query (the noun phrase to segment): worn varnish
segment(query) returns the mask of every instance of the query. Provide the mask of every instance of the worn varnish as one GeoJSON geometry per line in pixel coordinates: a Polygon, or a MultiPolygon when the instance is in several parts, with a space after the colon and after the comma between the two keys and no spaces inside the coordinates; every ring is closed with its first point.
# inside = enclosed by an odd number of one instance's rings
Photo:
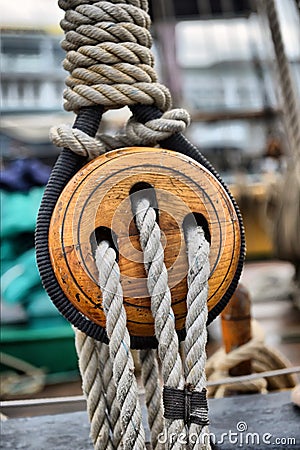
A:
{"type": "Polygon", "coordinates": [[[143,263],[143,255],[139,242],[139,235],[135,225],[132,209],[136,195],[141,195],[141,190],[130,198],[130,193],[138,183],[145,183],[154,189],[144,191],[146,195],[154,196],[153,206],[157,208],[165,254],[165,261],[168,273],[177,330],[183,328],[186,314],[186,275],[188,269],[183,227],[184,219],[192,213],[197,213],[197,220],[208,227],[207,236],[211,241],[211,273],[209,281],[209,295],[208,304],[209,310],[218,303],[228,288],[236,271],[240,250],[240,229],[235,210],[225,190],[213,176],[201,165],[188,157],[171,151],[160,149],[135,147],[115,151],[102,155],[88,164],[73,177],[60,196],[52,217],[49,236],[49,246],[52,264],[59,283],[66,295],[76,308],[91,320],[104,327],[105,323],[100,290],[97,284],[97,271],[93,256],[96,244],[96,236],[106,236],[104,229],[112,230],[118,255],[129,333],[138,336],[150,336],[154,334],[153,321],[146,284],[146,275],[143,263]]]}

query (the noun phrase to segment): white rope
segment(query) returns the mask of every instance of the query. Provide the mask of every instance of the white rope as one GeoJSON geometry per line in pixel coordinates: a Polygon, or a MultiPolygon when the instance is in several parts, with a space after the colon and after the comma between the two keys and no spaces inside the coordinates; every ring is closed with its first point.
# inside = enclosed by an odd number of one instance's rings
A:
{"type": "MultiPolygon", "coordinates": [[[[207,303],[208,293],[208,281],[210,273],[210,265],[209,260],[210,246],[201,227],[197,226],[189,226],[186,231],[186,238],[189,266],[188,279],[187,309],[186,324],[185,355],[185,372],[187,385],[193,386],[195,390],[200,392],[206,388],[206,376],[205,371],[207,334],[206,325],[208,313],[207,303]]],[[[192,423],[189,430],[189,448],[195,450],[206,449],[210,449],[208,426],[203,427],[192,423]],[[197,440],[193,439],[194,436],[198,436],[197,440]]]]}
{"type": "MultiPolygon", "coordinates": [[[[110,357],[108,345],[104,343],[96,341],[96,343],[98,350],[97,354],[99,358],[98,365],[100,368],[100,376],[102,376],[103,390],[105,394],[106,400],[106,408],[110,425],[111,439],[114,449],[117,449],[120,444],[122,436],[121,422],[120,417],[120,409],[116,394],[116,388],[115,383],[113,377],[113,369],[112,362],[110,357]]],[[[102,414],[106,414],[104,410],[102,414]]]]}
{"type": "Polygon", "coordinates": [[[143,124],[135,121],[133,117],[127,122],[124,134],[118,134],[114,136],[103,134],[98,134],[96,139],[77,129],[72,128],[68,125],[61,125],[50,129],[50,138],[56,147],[67,147],[75,153],[81,156],[86,156],[90,160],[106,152],[111,150],[129,146],[135,146],[148,145],[152,146],[178,132],[183,132],[190,123],[190,117],[186,110],[182,109],[173,109],[164,113],[160,119],[151,120],[143,124]]]}
{"type": "MultiPolygon", "coordinates": [[[[155,333],[158,343],[158,352],[162,367],[162,374],[165,387],[166,386],[179,389],[184,389],[184,380],[182,364],[178,349],[179,349],[178,339],[175,328],[175,318],[171,304],[171,294],[168,285],[168,278],[167,271],[164,261],[164,254],[161,242],[161,234],[160,229],[156,221],[156,214],[154,210],[147,199],[141,199],[136,206],[136,224],[140,234],[140,242],[144,255],[144,263],[147,273],[147,284],[149,293],[151,297],[151,308],[154,319],[155,333]]],[[[177,419],[178,420],[165,419],[166,425],[165,429],[167,438],[167,448],[172,449],[184,449],[182,440],[187,441],[186,434],[186,428],[183,420],[177,419]]]]}
{"type": "Polygon", "coordinates": [[[118,265],[116,261],[116,254],[107,241],[102,241],[98,246],[96,250],[96,264],[99,270],[99,283],[102,294],[103,302],[103,307],[106,317],[106,326],[107,334],[110,340],[109,347],[110,355],[113,366],[113,375],[116,387],[116,391],[121,413],[122,443],[124,450],[143,450],[145,447],[145,438],[138,395],[137,384],[134,373],[134,365],[132,356],[130,350],[130,338],[126,324],[126,314],[123,302],[123,294],[120,282],[120,273],[118,265]]]}
{"type": "Polygon", "coordinates": [[[108,415],[108,403],[107,403],[105,387],[103,384],[102,373],[103,367],[100,366],[101,361],[99,357],[96,341],[80,331],[76,329],[75,338],[76,349],[79,357],[79,367],[82,379],[82,389],[87,401],[87,408],[89,419],[91,424],[90,433],[95,450],[115,450],[111,438],[110,422],[108,415]]]}
{"type": "Polygon", "coordinates": [[[159,435],[163,432],[164,424],[161,390],[161,381],[160,377],[156,350],[149,349],[140,351],[140,357],[142,373],[142,379],[145,390],[145,396],[148,415],[148,423],[150,428],[152,449],[155,450],[162,450],[163,446],[159,441],[159,435]]]}
{"type": "MultiPolygon", "coordinates": [[[[91,436],[97,450],[107,448],[131,450],[145,449],[145,437],[143,427],[136,380],[134,374],[134,364],[130,351],[130,339],[126,324],[126,316],[120,279],[120,274],[115,252],[106,240],[98,245],[95,256],[99,275],[99,283],[102,293],[107,333],[110,340],[109,347],[97,342],[80,332],[76,334],[77,348],[91,423],[91,436]],[[122,431],[122,440],[118,429],[121,425],[122,431]],[[113,374],[114,383],[110,382],[113,374]]],[[[187,334],[185,345],[185,377],[183,371],[170,295],[159,226],[156,222],[156,213],[147,200],[143,198],[136,206],[136,223],[139,230],[145,265],[148,275],[147,279],[148,289],[151,296],[151,307],[153,316],[164,385],[181,390],[188,385],[200,393],[205,387],[205,360],[208,279],[209,275],[209,245],[200,227],[190,228],[186,232],[189,267],[186,328],[187,334]]],[[[210,449],[208,429],[192,423],[189,428],[189,439],[186,425],[183,420],[162,419],[162,392],[157,359],[155,350],[140,351],[142,375],[145,393],[152,447],[155,450],[195,449],[210,449]],[[166,438],[161,441],[162,433],[166,438]]]]}
{"type": "MultiPolygon", "coordinates": [[[[186,380],[184,378],[182,365],[179,352],[177,335],[175,329],[175,320],[171,304],[171,296],[168,284],[167,271],[164,262],[164,257],[159,226],[156,221],[156,214],[148,200],[142,199],[136,206],[136,224],[140,234],[140,241],[144,256],[144,263],[148,275],[147,279],[148,289],[151,296],[151,305],[155,326],[155,332],[158,342],[158,350],[162,367],[162,373],[165,386],[183,389],[184,385],[190,385],[200,392],[205,388],[205,364],[206,358],[205,349],[207,338],[206,326],[207,316],[207,302],[209,267],[209,244],[205,238],[203,230],[199,227],[187,229],[187,244],[189,265],[187,306],[188,310],[186,321],[187,336],[186,341],[186,356],[185,360],[186,380]]],[[[180,420],[176,421],[172,420],[170,424],[166,420],[166,430],[167,438],[170,448],[184,448],[183,441],[188,442],[185,425],[180,420]],[[177,437],[173,444],[169,444],[175,432],[177,437]]],[[[189,431],[191,436],[198,436],[198,440],[189,443],[189,448],[199,449],[204,448],[210,448],[207,438],[208,434],[207,428],[192,424],[189,431]]]]}

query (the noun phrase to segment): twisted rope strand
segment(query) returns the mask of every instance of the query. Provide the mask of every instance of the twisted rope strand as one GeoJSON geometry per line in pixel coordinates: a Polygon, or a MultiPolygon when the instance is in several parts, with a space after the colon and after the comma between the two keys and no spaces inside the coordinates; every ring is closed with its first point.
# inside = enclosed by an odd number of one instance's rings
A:
{"type": "Polygon", "coordinates": [[[279,190],[278,198],[274,197],[276,204],[276,213],[274,217],[272,230],[273,234],[273,240],[276,245],[277,254],[280,258],[292,261],[299,261],[300,255],[300,242],[299,238],[300,216],[300,133],[300,105],[299,96],[295,86],[290,64],[285,51],[282,29],[279,14],[275,0],[260,0],[258,3],[259,8],[268,20],[268,25],[273,43],[274,51],[276,58],[276,68],[281,105],[283,113],[282,117],[290,150],[288,165],[279,190]]]}
{"type": "Polygon", "coordinates": [[[175,133],[184,131],[190,122],[189,114],[183,109],[174,109],[164,113],[160,119],[151,120],[143,124],[137,122],[132,118],[127,122],[126,126],[125,133],[114,136],[103,134],[98,134],[96,139],[92,138],[85,133],[75,128],[65,125],[51,128],[50,133],[50,137],[53,143],[59,147],[67,147],[75,153],[86,157],[90,160],[107,151],[123,147],[137,145],[154,145],[159,141],[167,138],[175,133]]]}
{"type": "Polygon", "coordinates": [[[158,440],[159,436],[163,430],[163,418],[162,403],[159,370],[156,350],[149,349],[151,350],[143,350],[140,352],[140,356],[142,372],[142,379],[145,390],[146,403],[148,414],[148,421],[151,434],[151,442],[153,450],[162,450],[162,445],[158,440]]]}
{"type": "MultiPolygon", "coordinates": [[[[210,273],[209,254],[210,250],[210,246],[201,227],[189,227],[186,231],[186,239],[189,267],[188,275],[187,279],[188,283],[187,304],[186,329],[185,352],[185,366],[186,384],[193,387],[196,391],[202,392],[206,387],[206,378],[205,371],[207,334],[206,325],[208,313],[207,303],[208,293],[208,280],[210,273]]],[[[189,429],[189,448],[195,450],[210,449],[208,427],[199,425],[192,423],[189,429]],[[193,439],[196,435],[199,439],[193,439]]]]}
{"type": "Polygon", "coordinates": [[[97,247],[95,256],[99,275],[99,283],[103,299],[103,306],[106,317],[106,326],[107,334],[110,340],[109,349],[113,367],[113,375],[116,387],[118,401],[120,406],[121,414],[121,424],[123,433],[122,442],[124,450],[145,450],[145,439],[144,430],[142,425],[141,410],[138,398],[137,384],[134,373],[134,365],[130,349],[130,337],[126,325],[126,314],[123,302],[123,294],[120,282],[120,273],[118,265],[116,261],[116,254],[107,241],[102,241],[97,247]]]}
{"type": "MultiPolygon", "coordinates": [[[[179,348],[178,339],[175,328],[175,319],[171,304],[171,296],[168,284],[168,278],[167,271],[164,261],[164,254],[161,242],[161,235],[159,227],[156,221],[156,214],[154,210],[147,199],[141,199],[136,206],[136,224],[140,234],[140,241],[141,247],[144,253],[144,263],[147,274],[147,284],[149,293],[151,297],[151,308],[154,319],[155,330],[155,334],[158,341],[158,352],[162,367],[162,373],[164,385],[175,388],[184,389],[184,380],[182,364],[178,350],[179,348]]],[[[167,441],[166,448],[174,450],[182,450],[186,447],[182,442],[186,436],[185,424],[183,420],[172,420],[166,419],[166,429],[167,441]]]]}
{"type": "Polygon", "coordinates": [[[299,98],[296,92],[291,71],[290,64],[286,55],[281,28],[280,21],[275,0],[266,0],[265,3],[261,2],[261,7],[264,8],[268,21],[277,61],[277,70],[281,94],[283,99],[282,106],[284,114],[284,120],[287,131],[288,138],[294,160],[300,159],[300,109],[299,98]]]}
{"type": "Polygon", "coordinates": [[[106,399],[106,406],[109,414],[109,418],[111,431],[111,439],[114,449],[118,449],[121,441],[122,435],[121,423],[120,416],[120,409],[118,401],[116,395],[116,388],[115,383],[113,377],[113,369],[112,362],[110,357],[108,345],[97,340],[96,343],[98,350],[100,372],[102,373],[103,389],[105,393],[106,399]]]}
{"type": "Polygon", "coordinates": [[[108,403],[105,397],[105,388],[102,376],[102,371],[99,364],[100,360],[96,341],[80,331],[76,329],[75,336],[75,343],[77,352],[79,359],[79,367],[82,379],[82,389],[87,401],[87,410],[91,426],[90,430],[90,434],[95,450],[115,450],[111,437],[111,433],[110,422],[107,409],[108,403]]]}
{"type": "Polygon", "coordinates": [[[66,51],[75,50],[81,46],[86,45],[95,45],[101,42],[117,42],[121,41],[126,42],[138,42],[146,47],[150,48],[152,44],[152,39],[148,30],[145,30],[134,23],[126,22],[117,23],[113,22],[99,22],[98,25],[99,29],[92,25],[80,25],[69,31],[66,31],[65,38],[61,44],[62,48],[66,51]]]}

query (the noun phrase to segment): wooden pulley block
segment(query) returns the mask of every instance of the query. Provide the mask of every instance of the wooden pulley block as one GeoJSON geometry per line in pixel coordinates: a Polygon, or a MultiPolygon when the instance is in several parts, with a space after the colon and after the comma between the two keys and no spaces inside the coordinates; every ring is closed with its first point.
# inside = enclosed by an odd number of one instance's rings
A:
{"type": "Polygon", "coordinates": [[[56,277],[66,296],[79,312],[101,327],[106,327],[94,256],[96,245],[102,239],[109,239],[117,252],[129,331],[132,336],[154,336],[154,328],[146,282],[146,274],[143,262],[143,254],[139,242],[139,236],[134,219],[134,203],[145,195],[157,212],[157,219],[161,230],[173,307],[176,318],[176,327],[179,332],[184,329],[186,312],[187,276],[188,266],[184,233],[185,225],[191,218],[204,227],[205,233],[211,244],[208,307],[210,311],[218,305],[231,284],[236,272],[241,250],[241,231],[236,211],[226,191],[210,172],[189,157],[164,149],[135,147],[117,150],[100,156],[85,166],[72,178],[63,191],[52,215],[49,237],[49,247],[51,260],[56,277]]]}

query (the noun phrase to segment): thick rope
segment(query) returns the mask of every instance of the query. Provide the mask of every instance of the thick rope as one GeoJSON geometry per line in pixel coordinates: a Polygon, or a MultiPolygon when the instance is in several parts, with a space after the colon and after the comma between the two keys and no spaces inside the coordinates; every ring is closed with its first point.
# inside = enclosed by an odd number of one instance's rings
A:
{"type": "Polygon", "coordinates": [[[91,4],[82,4],[78,2],[59,1],[59,5],[66,11],[61,26],[66,33],[63,48],[67,50],[64,67],[70,74],[66,81],[67,88],[64,93],[66,110],[78,111],[81,107],[100,104],[110,108],[139,104],[149,105],[154,104],[164,112],[171,107],[170,93],[166,87],[158,83],[156,74],[153,69],[154,59],[150,49],[152,42],[150,31],[150,18],[147,12],[147,2],[127,1],[101,1],[91,4]]]}
{"type": "MultiPolygon", "coordinates": [[[[252,321],[252,332],[253,338],[247,343],[226,354],[224,350],[220,349],[207,360],[206,371],[209,383],[211,382],[229,378],[229,370],[244,361],[251,360],[253,373],[258,373],[291,367],[290,363],[281,353],[264,344],[264,334],[257,322],[252,321]]],[[[233,389],[242,393],[251,392],[266,393],[267,391],[278,390],[294,387],[296,383],[294,375],[289,374],[277,377],[270,376],[266,377],[262,373],[262,377],[257,379],[252,379],[246,380],[237,384],[232,376],[232,383],[223,383],[219,386],[210,386],[208,382],[208,396],[218,398],[226,396],[233,389]]]]}
{"type": "MultiPolygon", "coordinates": [[[[161,234],[160,229],[156,221],[156,214],[154,210],[147,199],[141,199],[136,206],[136,224],[140,234],[140,242],[144,255],[144,263],[147,273],[147,284],[149,293],[151,297],[151,308],[154,319],[155,333],[158,343],[158,352],[162,367],[162,374],[164,385],[170,387],[180,389],[184,389],[184,379],[181,359],[178,350],[179,348],[178,339],[175,328],[175,318],[171,304],[171,294],[168,285],[168,278],[167,271],[164,261],[164,253],[161,241],[161,234]]],[[[182,437],[186,442],[186,428],[183,420],[176,420],[166,419],[166,432],[168,449],[177,450],[185,448],[182,443],[182,437]]]]}
{"type": "Polygon", "coordinates": [[[137,122],[132,118],[127,122],[124,134],[120,134],[113,136],[99,133],[95,139],[89,136],[85,133],[75,128],[75,129],[67,125],[63,125],[51,128],[50,133],[50,137],[53,143],[58,147],[67,147],[75,153],[82,156],[86,156],[90,160],[108,151],[128,146],[143,145],[155,146],[158,142],[167,138],[178,132],[183,132],[190,123],[190,118],[188,113],[183,109],[175,109],[170,111],[166,111],[160,119],[151,120],[143,124],[137,122]]]}
{"type": "Polygon", "coordinates": [[[164,426],[163,411],[161,393],[161,383],[157,358],[157,351],[150,349],[148,350],[143,350],[140,352],[140,356],[142,376],[142,381],[145,388],[145,397],[148,414],[148,423],[150,428],[152,449],[155,450],[162,450],[163,446],[159,441],[159,437],[163,430],[164,426]]]}
{"type": "MultiPolygon", "coordinates": [[[[102,292],[107,331],[110,340],[109,357],[106,344],[97,343],[80,332],[77,333],[77,349],[80,356],[80,366],[87,398],[92,430],[91,434],[96,448],[118,448],[122,445],[125,450],[145,448],[145,440],[134,370],[134,365],[129,346],[129,336],[126,326],[126,314],[124,309],[119,267],[116,262],[116,254],[107,241],[102,241],[96,249],[96,263],[99,273],[99,284],[102,292]],[[95,388],[91,384],[91,379],[99,378],[99,370],[102,377],[98,383],[98,393],[102,388],[102,396],[96,399],[92,392],[95,388]],[[121,423],[123,439],[116,442],[116,427],[121,423]],[[108,382],[113,372],[115,385],[108,382]],[[95,417],[95,401],[98,405],[97,413],[100,417],[95,417]],[[100,367],[100,361],[106,365],[100,367]],[[119,420],[119,404],[121,412],[119,420]]],[[[189,268],[188,279],[189,290],[187,300],[188,312],[186,320],[185,367],[185,377],[179,351],[178,339],[175,329],[175,320],[171,305],[171,299],[161,240],[161,233],[157,223],[155,210],[150,206],[148,199],[138,201],[136,208],[136,223],[140,233],[140,238],[148,279],[148,289],[151,296],[151,306],[155,324],[155,330],[158,341],[158,351],[161,363],[164,385],[177,389],[183,389],[188,385],[190,389],[200,392],[205,389],[206,333],[208,282],[209,272],[209,245],[200,227],[189,228],[186,233],[189,268]]],[[[151,431],[152,449],[210,449],[208,428],[193,423],[188,427],[181,419],[175,420],[165,419],[165,446],[161,440],[163,427],[161,389],[156,350],[141,351],[142,378],[145,390],[149,426],[151,431]],[[190,439],[187,434],[188,428],[190,439]]]]}
{"type": "Polygon", "coordinates": [[[275,0],[257,0],[259,8],[263,15],[267,19],[276,58],[276,70],[278,78],[279,95],[283,114],[283,122],[285,126],[287,139],[290,150],[290,158],[286,172],[280,189],[280,193],[277,197],[271,196],[271,202],[277,200],[276,209],[276,215],[273,221],[273,230],[272,228],[274,242],[280,257],[285,258],[299,265],[300,253],[300,241],[299,237],[300,219],[300,106],[299,97],[297,94],[290,65],[285,51],[279,15],[277,9],[275,0]]]}
{"type": "Polygon", "coordinates": [[[141,410],[139,402],[137,384],[134,373],[134,365],[132,356],[130,350],[130,338],[126,324],[126,314],[123,302],[123,294],[120,282],[120,273],[118,265],[116,261],[116,252],[112,249],[107,241],[102,241],[96,249],[96,262],[99,272],[99,283],[102,293],[103,303],[103,307],[106,317],[106,328],[108,336],[110,340],[109,347],[110,355],[113,366],[113,375],[116,387],[116,391],[121,413],[122,443],[124,450],[141,450],[145,448],[145,439],[144,430],[142,424],[141,410]]]}
{"type": "MultiPolygon", "coordinates": [[[[207,305],[208,291],[208,281],[210,273],[210,267],[209,258],[210,246],[201,227],[189,227],[186,231],[186,238],[188,258],[189,263],[187,305],[186,328],[185,351],[185,368],[186,384],[193,387],[195,391],[202,392],[206,387],[206,376],[205,372],[206,356],[207,332],[206,326],[208,311],[207,305]]],[[[199,425],[192,423],[189,430],[189,448],[197,450],[210,448],[208,427],[203,427],[199,425]],[[198,440],[193,439],[194,436],[198,436],[198,440]]]]}
{"type": "MultiPolygon", "coordinates": [[[[109,415],[109,419],[111,435],[111,439],[114,449],[117,449],[121,441],[122,435],[121,423],[120,414],[120,409],[116,394],[116,388],[115,383],[113,377],[113,368],[112,363],[109,352],[109,348],[107,344],[97,341],[96,343],[98,350],[95,355],[99,357],[98,365],[100,368],[100,376],[102,376],[103,389],[106,397],[106,402],[107,412],[109,415]]],[[[105,413],[103,410],[103,414],[105,413]]]]}
{"type": "MultiPolygon", "coordinates": [[[[175,320],[171,305],[171,296],[168,286],[167,270],[164,263],[160,229],[156,221],[156,214],[148,200],[142,199],[136,206],[136,224],[140,234],[140,241],[144,256],[145,267],[148,274],[147,281],[148,289],[151,296],[151,307],[155,325],[155,332],[158,342],[158,351],[162,367],[162,373],[165,386],[174,387],[182,390],[183,385],[200,392],[205,388],[206,381],[205,376],[205,366],[206,356],[205,349],[207,338],[206,326],[207,314],[207,303],[209,268],[209,244],[205,238],[203,230],[199,227],[190,228],[187,232],[187,245],[189,266],[188,281],[189,290],[187,300],[188,311],[186,321],[187,338],[185,348],[186,352],[185,363],[185,379],[179,353],[178,341],[175,329],[175,320]]],[[[208,434],[208,429],[192,423],[189,429],[190,440],[186,434],[186,428],[181,420],[168,420],[165,427],[169,448],[184,448],[183,442],[188,443],[188,448],[199,449],[209,449],[208,434]],[[174,428],[176,434],[174,439],[174,428]]]]}
{"type": "Polygon", "coordinates": [[[109,356],[102,351],[102,356],[106,356],[105,360],[100,360],[96,341],[80,331],[78,329],[75,334],[75,343],[77,352],[79,356],[79,367],[82,379],[82,389],[87,401],[87,411],[91,425],[90,434],[95,450],[114,450],[115,448],[111,439],[111,426],[108,413],[111,404],[107,402],[105,386],[103,382],[102,373],[109,356]]]}

